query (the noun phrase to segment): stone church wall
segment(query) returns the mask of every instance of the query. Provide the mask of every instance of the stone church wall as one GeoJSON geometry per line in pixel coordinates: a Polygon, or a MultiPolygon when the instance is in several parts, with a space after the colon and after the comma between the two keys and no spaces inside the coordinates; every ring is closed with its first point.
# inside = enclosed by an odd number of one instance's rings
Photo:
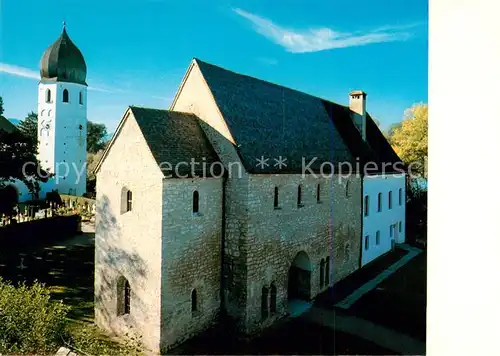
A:
{"type": "Polygon", "coordinates": [[[165,179],[163,186],[162,257],[161,267],[162,271],[161,344],[166,349],[201,332],[217,322],[220,310],[222,212],[222,178],[165,179]],[[198,192],[199,212],[193,212],[193,193],[198,192]]]}
{"type": "Polygon", "coordinates": [[[288,293],[288,274],[294,258],[302,250],[309,256],[311,266],[310,293],[312,299],[319,293],[327,289],[328,285],[320,286],[320,261],[330,256],[330,272],[329,285],[345,277],[359,267],[361,222],[360,208],[361,200],[361,179],[351,178],[349,196],[345,195],[345,182],[339,182],[338,176],[329,179],[307,176],[303,178],[299,175],[251,175],[249,187],[249,212],[247,265],[248,273],[246,317],[247,332],[251,333],[267,327],[287,313],[288,293]],[[277,287],[276,313],[269,313],[268,317],[262,318],[262,287],[270,290],[271,282],[277,287]],[[279,209],[274,208],[274,187],[279,188],[279,209]],[[301,184],[302,206],[297,205],[298,184],[301,184]],[[316,198],[318,184],[320,184],[320,202],[316,198]]]}
{"type": "Polygon", "coordinates": [[[153,351],[159,351],[160,335],[161,242],[161,234],[162,184],[163,176],[143,139],[138,126],[131,115],[124,123],[120,133],[111,148],[97,175],[95,254],[95,320],[98,326],[110,332],[120,335],[133,331],[140,334],[145,345],[153,351]],[[131,289],[130,314],[118,315],[118,282],[120,277],[127,278],[131,289]],[[121,214],[122,188],[129,189],[132,193],[132,211],[121,214]]]}

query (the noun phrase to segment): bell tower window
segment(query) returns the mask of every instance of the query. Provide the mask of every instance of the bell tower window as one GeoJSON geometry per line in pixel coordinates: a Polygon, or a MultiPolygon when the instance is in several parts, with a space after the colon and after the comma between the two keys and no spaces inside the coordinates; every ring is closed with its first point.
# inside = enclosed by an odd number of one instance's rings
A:
{"type": "Polygon", "coordinates": [[[45,94],[45,101],[46,103],[50,103],[52,102],[51,97],[51,91],[50,89],[46,89],[45,94]]]}
{"type": "Polygon", "coordinates": [[[66,103],[70,102],[69,101],[69,91],[66,89],[64,89],[63,92],[63,99],[62,101],[66,103]]]}

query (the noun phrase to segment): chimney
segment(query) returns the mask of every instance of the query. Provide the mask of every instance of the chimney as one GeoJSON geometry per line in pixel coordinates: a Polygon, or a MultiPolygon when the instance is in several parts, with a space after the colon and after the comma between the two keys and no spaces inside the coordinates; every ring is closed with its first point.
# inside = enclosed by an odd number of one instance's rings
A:
{"type": "Polygon", "coordinates": [[[351,117],[355,125],[361,133],[362,138],[366,141],[366,93],[360,90],[354,90],[349,95],[349,106],[351,113],[351,117]]]}

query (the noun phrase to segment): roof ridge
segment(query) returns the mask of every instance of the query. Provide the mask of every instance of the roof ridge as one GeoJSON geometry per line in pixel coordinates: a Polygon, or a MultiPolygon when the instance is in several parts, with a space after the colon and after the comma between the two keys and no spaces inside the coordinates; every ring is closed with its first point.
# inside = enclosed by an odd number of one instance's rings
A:
{"type": "Polygon", "coordinates": [[[328,99],[323,98],[319,96],[315,95],[296,89],[283,85],[279,84],[266,80],[246,74],[239,73],[221,66],[204,61],[194,57],[193,58],[197,63],[201,63],[210,66],[223,70],[232,74],[247,78],[275,86],[296,92],[305,95],[312,97],[316,99],[327,101],[337,105],[342,105],[340,106],[348,107],[345,105],[339,104],[328,99]]]}

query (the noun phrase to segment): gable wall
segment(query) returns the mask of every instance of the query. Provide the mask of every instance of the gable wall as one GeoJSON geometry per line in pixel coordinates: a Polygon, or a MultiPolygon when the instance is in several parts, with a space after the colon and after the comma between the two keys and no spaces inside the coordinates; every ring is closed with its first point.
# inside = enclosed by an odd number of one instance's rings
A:
{"type": "Polygon", "coordinates": [[[106,330],[122,334],[128,331],[127,326],[133,326],[133,330],[141,333],[146,346],[154,350],[159,350],[160,327],[161,217],[162,175],[145,142],[137,124],[131,115],[125,121],[122,128],[108,152],[97,174],[97,186],[95,252],[95,317],[97,325],[106,330]],[[117,316],[117,279],[121,274],[129,281],[131,288],[131,313],[127,316],[117,316]],[[126,187],[132,191],[133,196],[132,211],[121,214],[121,201],[122,187],[126,187]]]}
{"type": "Polygon", "coordinates": [[[225,185],[224,201],[225,227],[223,274],[226,276],[223,281],[224,295],[224,305],[228,314],[237,322],[237,328],[245,329],[246,297],[246,254],[247,244],[246,235],[248,215],[248,175],[245,171],[233,144],[231,136],[197,65],[194,64],[176,100],[171,109],[193,113],[206,123],[203,127],[204,131],[225,167],[230,173],[225,185]]]}

